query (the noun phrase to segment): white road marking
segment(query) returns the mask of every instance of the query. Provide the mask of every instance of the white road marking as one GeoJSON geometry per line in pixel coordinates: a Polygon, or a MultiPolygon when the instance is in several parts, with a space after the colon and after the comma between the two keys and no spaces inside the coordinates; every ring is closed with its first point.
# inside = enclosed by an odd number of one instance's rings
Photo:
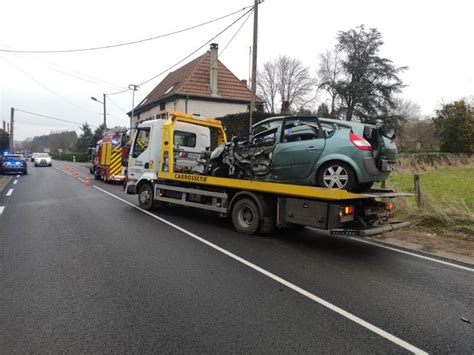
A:
{"type": "Polygon", "coordinates": [[[441,264],[446,265],[464,270],[472,272],[474,272],[474,268],[471,268],[464,266],[452,263],[434,258],[427,256],[415,253],[384,245],[378,243],[372,242],[366,240],[350,237],[350,239],[363,243],[386,249],[404,254],[427,260],[441,264]]]}
{"type": "Polygon", "coordinates": [[[14,190],[15,189],[9,189],[6,195],[7,197],[11,196],[14,190]]]}
{"type": "Polygon", "coordinates": [[[18,182],[18,180],[14,180],[13,184],[16,185],[18,182]]]}
{"type": "Polygon", "coordinates": [[[181,227],[135,205],[95,185],[94,188],[120,201],[137,209],[155,219],[179,231],[222,253],[277,282],[289,288],[315,302],[354,322],[367,329],[411,352],[417,354],[427,354],[426,352],[366,321],[325,300],[274,274],[214,244],[181,227]]]}
{"type": "Polygon", "coordinates": [[[18,177],[16,178],[20,177],[19,173],[16,177],[18,177]]]}
{"type": "Polygon", "coordinates": [[[5,208],[4,206],[0,206],[0,217],[3,213],[5,208]]]}

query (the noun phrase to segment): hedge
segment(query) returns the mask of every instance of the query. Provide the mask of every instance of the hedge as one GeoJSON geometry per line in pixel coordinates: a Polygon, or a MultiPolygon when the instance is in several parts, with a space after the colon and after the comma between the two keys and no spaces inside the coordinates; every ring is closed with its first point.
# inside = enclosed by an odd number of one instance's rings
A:
{"type": "MultiPolygon", "coordinates": [[[[249,133],[249,113],[239,113],[235,114],[226,115],[217,119],[221,120],[226,131],[227,137],[230,141],[231,136],[237,136],[243,138],[248,137],[249,133]]],[[[253,124],[270,117],[276,116],[277,115],[259,111],[255,111],[253,115],[253,124]]]]}
{"type": "Polygon", "coordinates": [[[89,154],[87,153],[62,153],[60,157],[59,153],[53,153],[55,154],[51,154],[52,158],[56,160],[71,161],[73,161],[73,156],[75,156],[75,161],[78,162],[88,162],[91,160],[89,154]]]}

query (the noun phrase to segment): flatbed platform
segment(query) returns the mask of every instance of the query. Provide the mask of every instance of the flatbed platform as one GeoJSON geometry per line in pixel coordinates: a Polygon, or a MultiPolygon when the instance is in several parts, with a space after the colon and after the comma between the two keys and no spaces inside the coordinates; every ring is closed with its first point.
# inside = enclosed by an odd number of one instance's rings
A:
{"type": "MultiPolygon", "coordinates": [[[[159,179],[196,184],[201,185],[235,189],[253,191],[263,193],[267,193],[312,199],[331,200],[346,200],[363,199],[373,197],[369,195],[349,192],[345,190],[321,188],[316,187],[281,183],[277,183],[253,180],[234,179],[185,173],[167,172],[159,171],[157,175],[159,179]]],[[[391,197],[389,196],[376,196],[379,197],[391,197]]]]}

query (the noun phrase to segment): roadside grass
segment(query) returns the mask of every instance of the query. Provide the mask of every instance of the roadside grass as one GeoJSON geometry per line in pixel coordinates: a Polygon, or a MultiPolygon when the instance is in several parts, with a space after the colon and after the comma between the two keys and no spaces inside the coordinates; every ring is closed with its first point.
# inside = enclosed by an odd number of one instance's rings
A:
{"type": "Polygon", "coordinates": [[[392,188],[396,191],[414,193],[414,186],[413,175],[417,173],[420,177],[421,206],[417,209],[415,197],[395,198],[396,216],[408,219],[416,226],[426,227],[441,232],[461,232],[468,237],[474,239],[474,158],[462,156],[457,159],[453,158],[448,162],[425,163],[409,158],[400,162],[400,170],[391,174],[387,182],[387,187],[392,188]]]}

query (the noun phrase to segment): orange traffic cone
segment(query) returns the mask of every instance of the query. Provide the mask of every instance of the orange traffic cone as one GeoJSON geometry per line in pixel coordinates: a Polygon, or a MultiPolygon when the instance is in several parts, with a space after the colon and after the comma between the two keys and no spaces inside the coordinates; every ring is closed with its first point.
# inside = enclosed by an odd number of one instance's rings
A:
{"type": "Polygon", "coordinates": [[[89,177],[86,177],[85,182],[85,183],[87,187],[91,187],[91,182],[89,177]]]}

